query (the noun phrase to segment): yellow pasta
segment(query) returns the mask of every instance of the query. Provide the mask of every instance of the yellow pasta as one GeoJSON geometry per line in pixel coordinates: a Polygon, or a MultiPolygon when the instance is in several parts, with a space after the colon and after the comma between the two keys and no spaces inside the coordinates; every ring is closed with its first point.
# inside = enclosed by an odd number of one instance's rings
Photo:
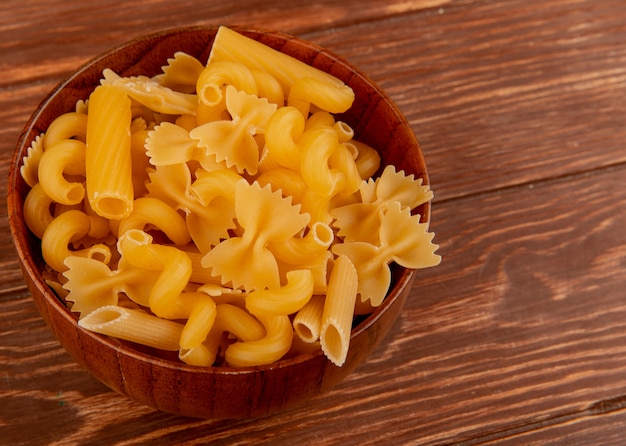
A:
{"type": "Polygon", "coordinates": [[[184,52],[179,51],[175,53],[173,58],[168,58],[167,65],[162,67],[163,73],[158,75],[153,78],[156,82],[163,86],[179,92],[188,93],[193,93],[195,90],[197,79],[204,68],[201,62],[194,57],[184,52]]]}
{"type": "Polygon", "coordinates": [[[136,303],[144,307],[148,307],[153,286],[157,281],[161,273],[159,270],[148,270],[134,266],[126,260],[126,254],[138,246],[151,243],[152,239],[149,235],[140,231],[130,231],[120,238],[117,246],[121,257],[116,270],[111,270],[107,264],[99,260],[74,256],[67,257],[64,262],[68,269],[62,273],[66,280],[63,286],[68,292],[67,300],[73,302],[72,311],[80,313],[80,318],[101,306],[117,304],[119,295],[123,293],[136,303]]]}
{"type": "Polygon", "coordinates": [[[308,343],[318,342],[320,334],[324,309],[325,296],[321,295],[314,295],[303,308],[298,311],[293,320],[294,332],[299,338],[308,343]]]}
{"type": "Polygon", "coordinates": [[[43,143],[46,150],[59,142],[69,139],[73,139],[86,142],[87,114],[76,112],[68,112],[54,119],[45,132],[43,143]]]}
{"type": "Polygon", "coordinates": [[[298,144],[298,139],[302,136],[305,126],[305,119],[296,107],[281,107],[272,115],[267,124],[266,135],[266,140],[268,155],[279,165],[296,171],[300,170],[302,154],[302,150],[298,144]]]}
{"type": "Polygon", "coordinates": [[[237,220],[244,231],[242,237],[231,237],[221,242],[207,253],[201,262],[204,267],[213,269],[213,274],[221,276],[224,282],[232,282],[235,288],[243,287],[247,291],[266,288],[278,288],[280,284],[278,267],[275,257],[267,248],[267,244],[287,239],[303,229],[309,221],[309,216],[299,213],[301,207],[292,205],[291,200],[283,198],[278,191],[273,193],[269,188],[262,188],[256,183],[250,185],[244,179],[237,183],[236,189],[235,212],[237,220]],[[250,213],[250,209],[258,210],[250,213]]]}
{"type": "Polygon", "coordinates": [[[214,41],[208,64],[215,63],[219,61],[228,61],[240,63],[252,71],[264,71],[276,78],[283,88],[285,98],[288,98],[291,87],[298,79],[309,78],[316,79],[320,84],[328,85],[333,96],[353,98],[351,101],[346,101],[344,110],[338,110],[337,113],[345,111],[350,107],[354,98],[354,94],[351,88],[335,77],[265,45],[221,25],[218,31],[214,41]]]}
{"type": "Polygon", "coordinates": [[[85,189],[81,181],[68,181],[63,174],[78,175],[85,176],[85,143],[75,140],[67,139],[57,143],[45,150],[41,157],[38,174],[41,186],[46,194],[54,201],[61,204],[72,205],[81,203],[85,194],[85,189]]]}
{"type": "Polygon", "coordinates": [[[311,190],[322,196],[329,197],[339,192],[343,185],[344,175],[341,171],[333,168],[329,163],[332,157],[340,150],[340,146],[337,133],[332,127],[316,127],[304,133],[301,142],[302,146],[301,173],[305,182],[311,190]]]}
{"type": "MultiPolygon", "coordinates": [[[[73,303],[72,311],[79,314],[81,318],[99,308],[108,305],[117,305],[119,293],[123,291],[126,281],[130,279],[124,275],[112,272],[105,263],[94,259],[72,256],[65,259],[65,264],[68,269],[63,275],[67,281],[62,288],[67,291],[66,301],[73,303]]],[[[138,275],[142,275],[141,271],[135,270],[138,275]]]]}
{"type": "Polygon", "coordinates": [[[24,202],[25,224],[41,241],[48,283],[78,316],[82,328],[160,349],[177,352],[180,361],[197,366],[251,367],[272,363],[286,356],[320,349],[338,367],[346,361],[354,314],[369,314],[384,300],[391,282],[390,263],[414,269],[435,266],[440,260],[427,225],[411,212],[433,197],[424,181],[388,165],[376,179],[382,159],[375,149],[355,139],[353,128],[335,116],[351,107],[355,93],[341,80],[221,26],[206,65],[184,52],[175,53],[156,76],[121,77],[108,68],[87,101],[77,101],[75,111],[58,116],[46,132],[34,137],[20,171],[30,190],[24,202]]]}
{"type": "Polygon", "coordinates": [[[147,197],[143,197],[134,200],[132,212],[120,221],[118,229],[119,234],[123,234],[130,229],[139,229],[144,230],[146,226],[155,227],[164,232],[171,241],[177,245],[187,245],[191,240],[184,218],[167,204],[157,198],[147,197]]]}
{"type": "Polygon", "coordinates": [[[93,257],[102,257],[106,262],[110,257],[110,250],[106,246],[101,244],[93,246],[84,250],[76,251],[71,251],[69,248],[70,242],[73,242],[85,236],[89,232],[90,224],[89,217],[81,211],[75,210],[70,210],[54,218],[46,228],[41,239],[42,253],[45,262],[57,271],[62,272],[68,269],[64,263],[66,258],[73,255],[93,257]]]}
{"type": "Polygon", "coordinates": [[[266,98],[270,103],[275,104],[279,107],[282,107],[285,103],[284,93],[282,87],[276,78],[270,74],[264,71],[253,71],[251,72],[255,79],[258,92],[257,93],[258,97],[266,98]]]}
{"type": "Polygon", "coordinates": [[[133,193],[130,136],[131,114],[130,101],[125,93],[114,86],[98,86],[90,96],[89,103],[89,114],[87,126],[87,140],[85,156],[86,174],[86,191],[91,207],[97,214],[110,219],[119,219],[128,215],[131,211],[134,197],[133,193]]]}
{"type": "Polygon", "coordinates": [[[236,338],[244,342],[249,342],[261,339],[266,335],[266,328],[260,321],[245,310],[235,305],[226,303],[216,305],[216,316],[214,324],[215,329],[232,334],[236,338]]]}
{"type": "Polygon", "coordinates": [[[354,130],[346,123],[342,121],[336,121],[332,126],[338,134],[338,138],[340,143],[344,143],[352,140],[354,136],[354,130]]]}
{"type": "Polygon", "coordinates": [[[112,223],[107,219],[95,213],[95,212],[90,206],[88,200],[83,201],[82,211],[89,217],[90,225],[87,236],[93,240],[101,241],[108,244],[112,244],[115,240],[111,240],[111,229],[112,223]]]}
{"type": "Polygon", "coordinates": [[[332,229],[328,224],[319,221],[315,221],[311,226],[309,230],[304,237],[298,237],[294,236],[276,243],[271,243],[267,246],[277,259],[285,263],[298,265],[306,262],[326,252],[334,240],[334,233],[332,229]]]}
{"type": "Polygon", "coordinates": [[[192,270],[190,278],[190,282],[206,285],[218,285],[221,290],[222,283],[221,278],[212,275],[211,270],[202,266],[202,259],[205,255],[199,251],[195,244],[191,244],[184,247],[181,247],[190,259],[191,260],[192,270]]]}
{"type": "Polygon", "coordinates": [[[317,128],[307,132],[302,142],[303,150],[301,165],[301,171],[304,181],[311,190],[321,196],[329,197],[335,194],[337,189],[338,177],[330,168],[328,162],[333,153],[337,150],[338,144],[338,140],[335,132],[330,128],[317,128]]]}
{"type": "Polygon", "coordinates": [[[377,172],[380,167],[381,159],[379,154],[375,149],[368,145],[359,141],[351,140],[350,144],[356,148],[357,152],[357,157],[355,161],[359,173],[362,179],[369,179],[377,172]]]}
{"type": "Polygon", "coordinates": [[[255,78],[249,69],[240,64],[227,61],[220,61],[207,65],[200,74],[196,82],[196,90],[199,100],[208,106],[218,106],[224,99],[222,88],[227,85],[233,86],[236,90],[244,92],[250,95],[257,95],[258,91],[255,78]]]}
{"type": "MultiPolygon", "coordinates": [[[[335,151],[329,159],[329,166],[338,174],[338,179],[337,194],[349,195],[358,191],[362,182],[355,160],[350,149],[350,144],[340,143],[335,151]]],[[[336,132],[339,139],[342,135],[336,132]]]]}
{"type": "Polygon", "coordinates": [[[247,367],[268,364],[275,362],[284,356],[289,350],[292,343],[293,331],[291,323],[288,316],[283,314],[274,316],[259,317],[266,331],[265,337],[252,341],[239,341],[229,346],[225,352],[225,359],[229,366],[236,367],[247,367]]]}
{"type": "Polygon", "coordinates": [[[149,176],[150,180],[147,186],[149,192],[148,196],[158,198],[167,203],[175,209],[183,211],[186,215],[187,228],[192,239],[201,252],[206,253],[223,238],[228,237],[228,231],[236,227],[233,221],[234,215],[234,207],[226,200],[216,200],[217,206],[207,207],[202,205],[191,193],[192,186],[190,168],[185,164],[177,164],[169,166],[157,166],[149,176]]]}
{"type": "Polygon", "coordinates": [[[198,148],[197,141],[193,140],[189,135],[189,131],[178,125],[168,122],[163,122],[148,132],[148,136],[145,142],[146,151],[152,165],[170,165],[174,164],[185,163],[193,159],[198,148]]]}
{"type": "Polygon", "coordinates": [[[179,351],[179,340],[183,328],[182,324],[156,317],[140,310],[134,310],[117,306],[108,305],[97,309],[78,321],[79,326],[94,332],[168,351],[179,351]]]}
{"type": "Polygon", "coordinates": [[[190,365],[209,367],[215,363],[224,333],[221,329],[213,327],[209,332],[204,341],[199,345],[190,349],[180,348],[179,353],[179,359],[184,362],[190,365]]]}
{"type": "Polygon", "coordinates": [[[147,270],[155,270],[160,272],[159,277],[152,287],[148,304],[151,311],[158,316],[167,318],[172,316],[172,310],[176,310],[175,300],[182,292],[189,281],[191,273],[191,261],[185,252],[173,247],[150,243],[139,245],[125,252],[125,258],[131,265],[147,270]]]}
{"type": "Polygon", "coordinates": [[[295,313],[301,309],[309,300],[313,294],[314,286],[313,274],[309,269],[291,271],[287,273],[287,283],[278,289],[272,289],[256,290],[250,293],[245,299],[246,307],[249,312],[257,316],[272,316],[282,314],[290,314],[295,313]]]}
{"type": "Polygon", "coordinates": [[[335,117],[329,112],[320,110],[313,113],[307,118],[305,125],[305,130],[310,130],[315,128],[324,127],[333,127],[336,123],[335,117]]]}
{"type": "Polygon", "coordinates": [[[196,181],[193,182],[190,187],[190,194],[199,201],[201,205],[207,207],[215,204],[214,200],[219,199],[225,199],[230,206],[234,206],[236,186],[244,177],[229,169],[217,169],[209,172],[198,172],[196,181]]]}
{"type": "Polygon", "coordinates": [[[358,279],[357,271],[348,257],[340,255],[336,260],[331,273],[323,311],[320,335],[321,348],[329,359],[337,366],[342,366],[346,359],[349,347],[351,327],[357,295],[358,279]]]}
{"type": "Polygon", "coordinates": [[[399,203],[402,208],[407,208],[411,210],[432,199],[433,194],[429,187],[422,184],[422,179],[415,180],[412,175],[407,176],[404,172],[396,172],[395,166],[387,166],[379,178],[373,181],[362,182],[360,190],[362,199],[360,202],[332,209],[331,214],[335,220],[334,224],[338,229],[338,234],[346,241],[364,241],[369,243],[378,244],[378,239],[381,216],[389,206],[399,203]]]}
{"type": "Polygon", "coordinates": [[[239,173],[246,172],[254,176],[257,172],[260,154],[260,149],[254,135],[264,133],[269,119],[276,109],[276,105],[254,95],[250,95],[230,85],[226,87],[225,98],[227,109],[231,116],[231,120],[222,120],[207,123],[195,128],[189,132],[190,137],[197,141],[198,146],[206,149],[208,154],[213,154],[218,162],[224,161],[228,167],[235,167],[239,173]]]}
{"type": "Polygon", "coordinates": [[[124,92],[136,101],[154,112],[166,114],[194,114],[197,104],[197,95],[178,92],[163,86],[151,79],[145,76],[121,77],[109,69],[104,69],[103,74],[104,78],[101,82],[104,87],[106,85],[115,87],[124,92]]]}
{"type": "Polygon", "coordinates": [[[197,291],[204,293],[212,297],[216,303],[230,303],[240,301],[244,293],[242,290],[235,289],[225,286],[214,283],[207,282],[202,285],[198,287],[197,291]]]}
{"type": "Polygon", "coordinates": [[[41,239],[46,228],[54,218],[51,212],[51,205],[53,204],[53,200],[44,192],[40,184],[36,183],[29,191],[25,199],[23,207],[24,213],[24,219],[27,226],[37,237],[41,239]]]}
{"type": "Polygon", "coordinates": [[[28,149],[26,156],[23,157],[23,163],[20,169],[20,174],[28,186],[32,188],[39,182],[38,175],[39,163],[44,151],[43,146],[43,141],[45,134],[40,134],[35,137],[28,149]]]}
{"type": "Polygon", "coordinates": [[[354,99],[354,95],[351,89],[347,88],[337,88],[337,85],[319,77],[301,77],[294,81],[289,90],[287,104],[296,108],[301,112],[304,117],[308,116],[312,105],[331,113],[340,113],[349,109],[354,99]]]}
{"type": "Polygon", "coordinates": [[[216,304],[212,299],[205,294],[201,293],[194,293],[191,295],[193,300],[191,310],[187,316],[187,320],[181,333],[179,345],[181,349],[191,349],[199,346],[205,341],[211,328],[212,328],[217,315],[216,304]]]}
{"type": "Polygon", "coordinates": [[[269,185],[273,191],[279,190],[284,197],[291,197],[295,204],[301,203],[307,187],[299,172],[283,167],[275,167],[261,173],[255,180],[263,187],[269,185]]]}
{"type": "Polygon", "coordinates": [[[151,167],[150,160],[146,155],[146,143],[149,133],[146,122],[143,118],[135,118],[131,124],[131,166],[132,176],[133,194],[135,198],[139,198],[145,195],[147,191],[145,184],[148,180],[148,169],[151,167]]]}
{"type": "Polygon", "coordinates": [[[427,223],[420,223],[420,215],[411,215],[408,208],[402,209],[399,201],[390,204],[381,219],[379,234],[380,244],[376,245],[366,242],[346,242],[332,246],[332,252],[338,256],[347,256],[356,267],[358,274],[358,286],[361,297],[364,301],[370,300],[372,305],[376,307],[380,305],[387,293],[391,280],[391,273],[388,265],[393,261],[407,268],[424,268],[438,265],[442,258],[434,252],[439,248],[432,241],[434,235],[427,232],[427,223]]]}

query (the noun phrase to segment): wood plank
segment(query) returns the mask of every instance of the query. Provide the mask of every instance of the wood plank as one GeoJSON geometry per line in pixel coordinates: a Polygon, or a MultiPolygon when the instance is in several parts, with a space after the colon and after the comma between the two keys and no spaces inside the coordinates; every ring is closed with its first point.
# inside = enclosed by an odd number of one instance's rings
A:
{"type": "MultiPolygon", "coordinates": [[[[411,297],[388,339],[368,361],[331,392],[293,410],[263,419],[232,422],[191,420],[153,412],[108,391],[86,375],[53,342],[26,297],[9,302],[9,311],[0,316],[0,338],[4,347],[0,354],[0,373],[8,378],[1,383],[2,396],[20,395],[10,400],[13,413],[32,414],[34,406],[46,411],[50,430],[38,430],[38,435],[64,435],[68,441],[151,441],[175,439],[181,443],[199,438],[209,442],[226,438],[233,443],[255,438],[256,444],[289,444],[293,441],[372,444],[418,441],[422,444],[461,442],[496,435],[518,434],[561,423],[565,415],[573,421],[589,417],[589,408],[623,395],[623,382],[626,377],[626,308],[623,271],[626,245],[626,190],[622,187],[626,166],[568,178],[490,193],[471,200],[451,200],[433,207],[433,226],[445,260],[439,268],[421,272],[411,297]],[[76,420],[72,431],[62,424],[63,419],[76,420]],[[31,330],[24,334],[22,322],[31,330]]],[[[18,441],[24,430],[0,424],[0,433],[18,441]]]]}
{"type": "MultiPolygon", "coordinates": [[[[593,407],[588,410],[588,415],[573,420],[566,418],[559,422],[528,432],[523,432],[517,435],[512,435],[501,438],[496,435],[490,438],[486,438],[479,444],[516,445],[523,444],[527,446],[547,446],[567,444],[588,444],[596,446],[613,446],[622,443],[624,434],[623,426],[626,422],[626,411],[622,409],[616,409],[609,412],[593,413],[593,407]]],[[[620,405],[623,409],[623,400],[620,405]]]]}
{"type": "Polygon", "coordinates": [[[357,33],[349,27],[332,33],[314,33],[310,37],[324,46],[328,46],[361,68],[385,89],[411,123],[425,153],[436,200],[470,195],[478,192],[626,162],[626,154],[622,142],[626,136],[626,102],[622,100],[626,93],[626,24],[621,13],[623,1],[582,2],[578,0],[551,2],[522,1],[480,2],[470,5],[449,5],[442,9],[388,19],[382,27],[380,23],[364,24],[357,33]]]}
{"type": "Polygon", "coordinates": [[[312,2],[275,1],[262,3],[250,0],[237,2],[151,1],[127,3],[109,0],[95,2],[88,4],[58,0],[48,1],[44,9],[37,0],[23,1],[10,0],[3,5],[3,10],[11,13],[0,13],[0,50],[6,63],[0,86],[71,71],[89,58],[138,36],[177,26],[210,25],[220,24],[248,26],[281,31],[294,34],[301,34],[317,29],[326,29],[439,7],[448,4],[451,0],[426,0],[371,2],[350,0],[339,3],[331,0],[312,2]]]}

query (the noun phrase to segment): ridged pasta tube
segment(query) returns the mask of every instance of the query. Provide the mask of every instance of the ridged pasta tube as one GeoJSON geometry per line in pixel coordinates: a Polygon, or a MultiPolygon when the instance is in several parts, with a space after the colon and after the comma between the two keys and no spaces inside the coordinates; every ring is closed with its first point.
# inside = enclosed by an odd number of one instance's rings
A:
{"type": "Polygon", "coordinates": [[[288,98],[291,87],[298,79],[305,78],[314,79],[320,83],[328,86],[334,96],[342,98],[345,109],[337,109],[337,112],[344,112],[350,107],[354,98],[354,91],[341,80],[332,75],[305,63],[295,58],[254,40],[226,27],[221,26],[216,35],[207,65],[220,61],[228,61],[241,63],[252,71],[264,71],[276,78],[283,88],[285,98],[288,98]]]}
{"type": "Polygon", "coordinates": [[[340,255],[336,260],[330,278],[322,318],[322,325],[320,335],[320,340],[322,349],[328,358],[337,366],[342,366],[347,356],[349,345],[351,329],[357,293],[358,278],[356,269],[348,257],[340,255]]]}
{"type": "Polygon", "coordinates": [[[86,186],[87,194],[91,207],[97,214],[110,219],[120,219],[131,213],[134,196],[132,178],[131,137],[130,128],[132,116],[131,109],[131,101],[123,91],[111,85],[102,85],[97,87],[90,96],[89,103],[89,114],[87,126],[85,161],[86,169],[86,186]]]}
{"type": "Polygon", "coordinates": [[[173,351],[179,350],[179,339],[184,325],[173,321],[162,319],[140,310],[130,309],[118,306],[103,306],[93,311],[78,321],[79,326],[97,333],[111,336],[162,350],[173,351]]]}

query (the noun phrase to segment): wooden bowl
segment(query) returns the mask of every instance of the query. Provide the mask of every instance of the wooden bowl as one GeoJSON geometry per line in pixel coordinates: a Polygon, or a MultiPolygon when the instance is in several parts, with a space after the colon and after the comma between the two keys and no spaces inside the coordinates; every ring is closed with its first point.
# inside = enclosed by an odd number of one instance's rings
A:
{"type": "MultiPolygon", "coordinates": [[[[110,68],[121,75],[155,75],[176,51],[184,51],[206,63],[218,27],[191,27],[170,30],[134,40],[90,61],[54,89],[43,101],[25,126],[13,157],[9,175],[8,196],[9,222],[24,276],[39,311],[65,349],[86,369],[110,388],[139,402],[166,412],[192,417],[220,419],[262,416],[291,407],[329,389],[362,363],[388,332],[399,314],[414,281],[414,271],[395,267],[391,291],[383,303],[374,313],[355,322],[352,332],[349,354],[343,367],[336,367],[319,351],[280,361],[271,365],[239,369],[224,367],[202,368],[162,359],[118,341],[79,328],[76,317],[44,282],[41,272],[44,266],[39,240],[25,226],[22,208],[28,189],[19,172],[23,157],[36,136],[45,131],[56,116],[74,109],[77,100],[86,98],[99,82],[104,68],[110,68]]],[[[391,164],[428,182],[427,171],[418,142],[409,124],[389,98],[365,75],[342,59],[313,44],[282,33],[251,30],[231,27],[237,31],[336,76],[352,87],[356,95],[355,103],[349,112],[339,118],[353,126],[357,138],[379,150],[384,164],[391,164]]],[[[429,220],[430,208],[427,203],[417,210],[425,221],[429,220]]]]}

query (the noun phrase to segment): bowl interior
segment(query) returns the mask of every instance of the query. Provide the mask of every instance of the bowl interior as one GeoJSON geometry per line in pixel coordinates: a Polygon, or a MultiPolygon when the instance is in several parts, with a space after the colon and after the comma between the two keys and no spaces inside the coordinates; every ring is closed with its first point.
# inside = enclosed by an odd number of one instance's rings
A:
{"type": "MultiPolygon", "coordinates": [[[[9,178],[8,203],[10,226],[23,271],[38,309],[61,343],[75,359],[109,387],[141,402],[168,412],[204,418],[236,418],[268,414],[300,402],[331,387],[361,363],[389,330],[396,318],[410,290],[414,275],[414,271],[394,267],[392,288],[384,303],[371,315],[357,319],[352,331],[350,352],[344,366],[338,369],[319,351],[281,360],[272,365],[239,369],[224,367],[200,368],[157,357],[146,350],[83,330],[77,324],[77,318],[47,286],[41,273],[44,267],[39,240],[30,233],[24,223],[22,209],[28,188],[19,173],[23,158],[35,137],[45,131],[52,121],[61,114],[73,110],[78,100],[87,98],[100,81],[103,69],[108,68],[123,76],[157,74],[176,51],[183,51],[206,63],[218,27],[192,27],[166,31],[134,40],[88,62],[53,90],[42,102],[24,128],[12,161],[9,178]]],[[[286,34],[230,27],[241,33],[334,75],[352,87],[356,97],[352,109],[337,118],[354,127],[356,138],[379,150],[384,165],[394,164],[398,169],[422,178],[428,185],[428,175],[419,145],[409,124],[389,98],[364,74],[344,60],[313,44],[286,34]]],[[[415,210],[422,216],[422,221],[429,221],[430,207],[428,203],[415,210]]]]}

